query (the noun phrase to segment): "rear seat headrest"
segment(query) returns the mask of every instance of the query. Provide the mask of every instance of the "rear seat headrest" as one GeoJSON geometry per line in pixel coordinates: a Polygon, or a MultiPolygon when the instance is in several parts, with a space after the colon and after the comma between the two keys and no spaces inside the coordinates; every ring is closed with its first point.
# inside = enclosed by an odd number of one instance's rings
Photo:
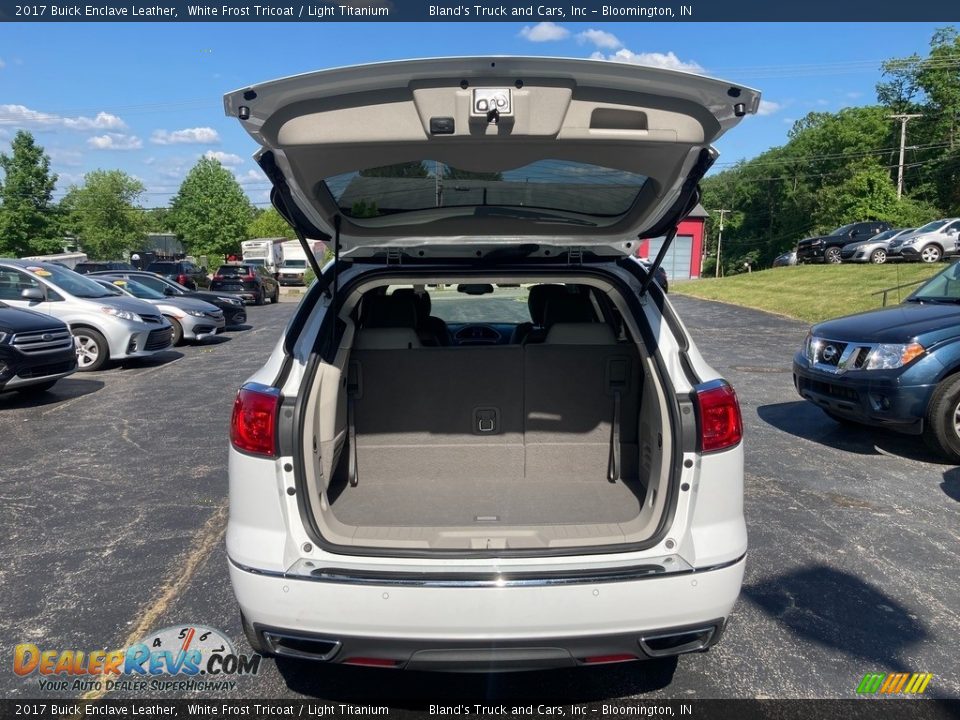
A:
{"type": "Polygon", "coordinates": [[[583,323],[556,323],[549,330],[543,344],[566,345],[600,345],[615,344],[617,340],[611,327],[607,323],[591,322],[583,323]]]}
{"type": "Polygon", "coordinates": [[[575,293],[566,292],[552,295],[548,298],[544,312],[544,326],[548,328],[557,323],[588,323],[597,321],[596,313],[588,294],[579,292],[575,293]]]}
{"type": "Polygon", "coordinates": [[[417,312],[414,297],[393,294],[388,296],[370,295],[365,295],[363,300],[362,319],[362,327],[367,328],[407,328],[414,329],[417,325],[417,312]]]}

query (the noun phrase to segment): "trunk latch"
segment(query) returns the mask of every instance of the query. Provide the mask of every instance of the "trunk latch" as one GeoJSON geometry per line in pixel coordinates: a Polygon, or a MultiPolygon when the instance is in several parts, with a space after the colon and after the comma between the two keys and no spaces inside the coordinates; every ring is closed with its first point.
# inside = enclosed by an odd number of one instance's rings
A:
{"type": "Polygon", "coordinates": [[[474,417],[473,430],[474,434],[482,434],[484,435],[500,433],[499,410],[496,408],[487,408],[476,408],[474,411],[474,417]]]}

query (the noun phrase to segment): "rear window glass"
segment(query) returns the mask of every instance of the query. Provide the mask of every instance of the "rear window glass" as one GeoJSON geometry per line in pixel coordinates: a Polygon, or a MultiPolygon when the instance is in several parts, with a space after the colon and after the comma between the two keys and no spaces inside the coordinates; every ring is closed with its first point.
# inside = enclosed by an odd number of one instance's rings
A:
{"type": "Polygon", "coordinates": [[[428,295],[429,305],[418,304],[420,312],[429,307],[431,316],[439,318],[449,324],[471,324],[475,323],[518,324],[532,321],[528,307],[528,288],[523,286],[509,287],[493,286],[493,291],[483,294],[473,295],[458,291],[458,284],[430,286],[391,285],[388,289],[388,294],[392,294],[398,290],[407,293],[413,292],[417,296],[428,295]]]}
{"type": "Polygon", "coordinates": [[[505,207],[561,211],[593,216],[619,216],[630,209],[648,178],[635,173],[567,160],[542,160],[502,172],[474,172],[459,169],[441,162],[420,161],[374,168],[334,176],[326,180],[326,184],[343,213],[352,217],[371,217],[438,208],[471,207],[505,207]]]}
{"type": "Polygon", "coordinates": [[[245,265],[229,265],[225,266],[221,266],[216,274],[225,277],[236,277],[254,274],[253,268],[245,265]]]}
{"type": "Polygon", "coordinates": [[[155,262],[150,265],[148,269],[149,271],[161,273],[173,273],[178,272],[177,263],[173,262],[155,262]]]}

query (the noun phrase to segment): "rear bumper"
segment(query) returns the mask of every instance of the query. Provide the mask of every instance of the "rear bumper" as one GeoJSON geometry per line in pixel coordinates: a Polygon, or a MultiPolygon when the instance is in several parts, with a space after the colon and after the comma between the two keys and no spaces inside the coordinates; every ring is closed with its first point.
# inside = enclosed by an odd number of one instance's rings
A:
{"type": "Polygon", "coordinates": [[[833,413],[869,425],[883,426],[906,434],[917,434],[922,433],[924,416],[935,384],[904,385],[886,378],[866,379],[840,375],[833,375],[812,370],[803,362],[795,359],[793,366],[794,385],[800,396],[833,413]]]}
{"type": "Polygon", "coordinates": [[[592,664],[600,658],[608,662],[664,656],[705,650],[717,642],[740,591],[745,563],[742,559],[705,571],[656,575],[625,581],[495,587],[441,587],[319,581],[259,573],[230,563],[231,582],[240,607],[263,643],[274,652],[342,664],[371,664],[357,661],[373,658],[392,668],[463,671],[511,671],[592,664]]]}
{"type": "Polygon", "coordinates": [[[213,283],[210,290],[214,292],[220,292],[227,293],[232,296],[238,297],[246,301],[251,301],[256,299],[260,291],[258,287],[254,286],[250,287],[243,286],[238,288],[236,283],[226,287],[213,283]]]}

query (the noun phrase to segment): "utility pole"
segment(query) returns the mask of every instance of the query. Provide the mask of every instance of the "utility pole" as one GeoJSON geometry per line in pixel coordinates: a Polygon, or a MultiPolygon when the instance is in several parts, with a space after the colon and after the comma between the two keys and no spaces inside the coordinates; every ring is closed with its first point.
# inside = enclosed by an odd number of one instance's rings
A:
{"type": "Polygon", "coordinates": [[[916,118],[922,117],[922,114],[894,114],[887,117],[891,119],[899,120],[901,124],[900,141],[899,162],[898,171],[897,194],[898,201],[902,198],[904,182],[904,170],[906,131],[906,125],[909,120],[916,118]]]}
{"type": "Polygon", "coordinates": [[[435,161],[434,165],[435,183],[436,207],[441,207],[443,202],[442,198],[443,196],[442,173],[441,167],[439,161],[435,161]]]}
{"type": "Polygon", "coordinates": [[[724,215],[732,211],[725,209],[720,209],[712,211],[720,213],[718,236],[717,254],[715,272],[715,277],[719,277],[721,265],[722,234],[724,225],[724,215]]]}

